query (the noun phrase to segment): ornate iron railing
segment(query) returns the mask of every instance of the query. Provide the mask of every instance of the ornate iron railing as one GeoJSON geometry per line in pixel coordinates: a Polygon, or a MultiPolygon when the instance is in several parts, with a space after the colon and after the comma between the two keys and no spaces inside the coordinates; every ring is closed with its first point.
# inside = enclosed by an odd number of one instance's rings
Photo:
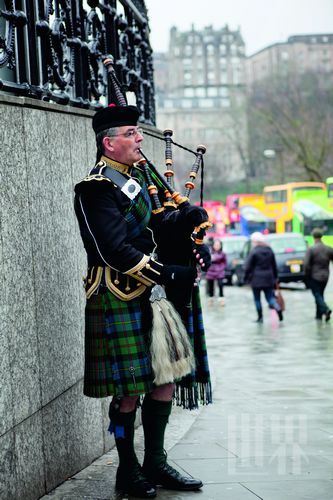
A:
{"type": "Polygon", "coordinates": [[[153,75],[152,51],[149,41],[149,29],[146,9],[144,0],[0,0],[0,91],[85,108],[94,109],[113,101],[107,82],[107,74],[102,62],[104,57],[110,54],[114,57],[116,74],[124,92],[134,92],[141,115],[140,121],[150,124],[155,124],[155,105],[153,75]]]}

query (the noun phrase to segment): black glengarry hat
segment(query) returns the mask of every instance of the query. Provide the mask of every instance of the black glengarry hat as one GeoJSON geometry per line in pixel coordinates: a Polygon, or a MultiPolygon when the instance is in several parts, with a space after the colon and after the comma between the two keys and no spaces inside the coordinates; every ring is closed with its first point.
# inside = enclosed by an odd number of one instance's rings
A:
{"type": "Polygon", "coordinates": [[[107,107],[101,109],[96,112],[94,116],[92,121],[92,125],[93,129],[96,134],[104,130],[115,127],[126,126],[136,126],[139,116],[139,111],[135,106],[131,105],[123,106],[119,106],[111,104],[107,107]]]}

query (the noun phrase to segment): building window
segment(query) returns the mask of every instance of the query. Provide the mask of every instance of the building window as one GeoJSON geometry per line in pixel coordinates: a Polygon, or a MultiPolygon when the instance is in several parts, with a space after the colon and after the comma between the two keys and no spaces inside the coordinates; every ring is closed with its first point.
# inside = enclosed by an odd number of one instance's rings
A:
{"type": "Polygon", "coordinates": [[[200,108],[213,108],[214,106],[214,100],[210,99],[200,99],[198,103],[200,108]]]}
{"type": "Polygon", "coordinates": [[[230,102],[229,98],[225,98],[221,100],[222,107],[230,107],[230,102]]]}
{"type": "Polygon", "coordinates": [[[188,83],[191,81],[191,72],[187,71],[185,71],[184,74],[184,81],[188,83]]]}
{"type": "Polygon", "coordinates": [[[221,130],[212,128],[206,128],[208,129],[203,129],[201,133],[205,139],[209,139],[211,140],[218,139],[221,135],[221,130]]]}
{"type": "Polygon", "coordinates": [[[194,97],[195,94],[194,89],[193,87],[189,87],[184,89],[184,96],[187,97],[194,97]]]}
{"type": "Polygon", "coordinates": [[[191,67],[192,65],[192,59],[188,58],[184,58],[183,61],[183,65],[186,67],[191,67]]]}
{"type": "Polygon", "coordinates": [[[220,76],[220,80],[221,84],[226,84],[227,82],[227,74],[226,72],[222,72],[220,76]]]}
{"type": "Polygon", "coordinates": [[[173,108],[173,101],[171,100],[165,100],[164,103],[164,107],[167,108],[173,108]]]}
{"type": "Polygon", "coordinates": [[[223,97],[228,97],[229,95],[229,89],[226,87],[221,87],[220,90],[220,95],[223,97]]]}
{"type": "Polygon", "coordinates": [[[203,39],[206,44],[208,45],[208,44],[213,42],[213,37],[210,35],[205,35],[203,39]]]}
{"type": "Polygon", "coordinates": [[[207,45],[207,54],[209,55],[213,55],[214,53],[214,46],[212,44],[208,44],[210,45],[207,45]]]}
{"type": "Polygon", "coordinates": [[[329,41],[328,37],[327,36],[323,36],[322,39],[323,42],[326,43],[329,41]]]}
{"type": "Polygon", "coordinates": [[[209,56],[207,60],[207,66],[209,70],[214,69],[215,65],[215,61],[213,57],[211,56],[209,56]]]}
{"type": "Polygon", "coordinates": [[[203,50],[201,45],[198,45],[196,48],[196,54],[199,56],[203,54],[203,50]]]}
{"type": "Polygon", "coordinates": [[[205,97],[206,95],[206,91],[205,87],[197,87],[196,90],[196,96],[199,97],[205,97]]]}
{"type": "Polygon", "coordinates": [[[215,73],[212,71],[208,71],[207,75],[207,79],[209,83],[213,83],[215,80],[215,73]]]}
{"type": "Polygon", "coordinates": [[[185,55],[189,56],[192,55],[192,49],[191,45],[186,45],[185,48],[185,52],[184,50],[185,55]]]}
{"type": "Polygon", "coordinates": [[[208,87],[207,91],[207,95],[210,97],[214,97],[218,95],[218,89],[215,87],[208,87]]]}
{"type": "Polygon", "coordinates": [[[224,45],[220,45],[220,54],[225,55],[226,53],[226,46],[224,45]]]}
{"type": "Polygon", "coordinates": [[[189,99],[182,99],[181,102],[181,107],[184,108],[190,108],[194,107],[192,105],[192,101],[189,99]]]}

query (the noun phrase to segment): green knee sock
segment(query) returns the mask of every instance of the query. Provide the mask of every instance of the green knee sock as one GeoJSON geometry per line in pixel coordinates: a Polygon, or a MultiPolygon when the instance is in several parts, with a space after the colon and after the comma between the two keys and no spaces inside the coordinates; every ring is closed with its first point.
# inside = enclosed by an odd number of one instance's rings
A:
{"type": "Polygon", "coordinates": [[[119,467],[130,467],[138,463],[134,448],[134,427],[136,414],[136,410],[128,413],[122,413],[117,409],[110,407],[109,413],[110,419],[110,425],[109,429],[110,433],[114,433],[115,440],[119,458],[119,467]]]}
{"type": "Polygon", "coordinates": [[[167,425],[172,406],[172,401],[158,401],[146,396],[142,406],[142,423],[144,432],[145,452],[143,468],[149,468],[158,466],[165,463],[164,440],[165,430],[167,425]]]}

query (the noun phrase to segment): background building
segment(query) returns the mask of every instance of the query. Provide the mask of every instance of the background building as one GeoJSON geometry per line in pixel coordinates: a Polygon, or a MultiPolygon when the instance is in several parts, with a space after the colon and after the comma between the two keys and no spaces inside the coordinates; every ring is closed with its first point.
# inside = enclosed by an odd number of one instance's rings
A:
{"type": "MultiPolygon", "coordinates": [[[[212,194],[220,186],[226,183],[243,179],[246,175],[247,145],[245,74],[245,45],[239,30],[233,31],[226,25],[218,31],[209,26],[200,31],[193,28],[186,32],[180,32],[174,26],[170,31],[170,42],[168,54],[154,54],[156,97],[156,116],[157,126],[162,129],[173,129],[175,141],[195,150],[197,145],[204,144],[207,148],[205,159],[205,168],[206,190],[212,194]]],[[[191,156],[178,150],[174,157],[178,176],[183,180],[186,178],[192,160],[191,156]]]]}
{"type": "Polygon", "coordinates": [[[314,71],[324,76],[328,76],[332,84],[333,66],[333,34],[309,34],[307,35],[300,35],[290,36],[286,42],[273,44],[259,51],[247,58],[247,83],[250,85],[269,77],[277,73],[285,75],[291,72],[296,73],[303,74],[309,71],[314,71]]]}
{"type": "Polygon", "coordinates": [[[332,172],[333,158],[333,95],[332,91],[333,77],[333,34],[309,34],[290,36],[286,42],[273,44],[247,58],[247,71],[248,113],[250,156],[250,169],[254,176],[270,183],[300,180],[322,181],[332,172]],[[268,149],[276,152],[273,161],[264,158],[264,152],[268,149]]]}

